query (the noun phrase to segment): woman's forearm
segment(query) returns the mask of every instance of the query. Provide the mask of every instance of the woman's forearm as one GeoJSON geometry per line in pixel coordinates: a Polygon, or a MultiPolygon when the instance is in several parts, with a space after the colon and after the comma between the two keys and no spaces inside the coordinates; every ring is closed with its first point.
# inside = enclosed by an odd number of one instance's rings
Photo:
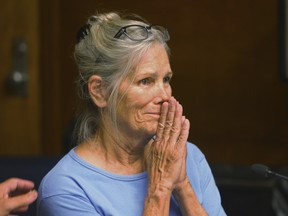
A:
{"type": "Polygon", "coordinates": [[[171,190],[158,185],[156,186],[152,186],[148,187],[147,195],[146,196],[144,208],[142,216],[168,216],[169,214],[170,203],[171,195],[171,190]]]}
{"type": "Polygon", "coordinates": [[[202,206],[200,202],[199,202],[193,189],[188,178],[185,179],[185,180],[174,189],[173,194],[178,202],[180,206],[181,211],[184,216],[208,216],[208,215],[205,210],[202,206]]]}

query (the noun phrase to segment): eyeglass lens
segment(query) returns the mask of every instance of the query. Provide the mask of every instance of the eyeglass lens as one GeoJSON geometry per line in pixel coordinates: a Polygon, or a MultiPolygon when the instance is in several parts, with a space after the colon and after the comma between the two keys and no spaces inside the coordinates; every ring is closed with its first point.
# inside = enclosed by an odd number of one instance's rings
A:
{"type": "Polygon", "coordinates": [[[128,37],[133,40],[138,40],[136,41],[144,40],[148,38],[148,33],[147,29],[143,26],[138,26],[136,25],[134,26],[135,25],[126,27],[125,32],[128,37]]]}

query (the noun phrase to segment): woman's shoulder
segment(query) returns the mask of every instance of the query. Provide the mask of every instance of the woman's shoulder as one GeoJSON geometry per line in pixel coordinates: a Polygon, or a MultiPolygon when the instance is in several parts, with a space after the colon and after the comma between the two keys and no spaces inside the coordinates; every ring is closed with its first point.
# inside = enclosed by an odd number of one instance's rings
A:
{"type": "Polygon", "coordinates": [[[187,157],[197,161],[201,161],[201,160],[205,159],[205,156],[198,146],[197,147],[194,143],[190,142],[187,142],[187,157]]]}
{"type": "Polygon", "coordinates": [[[47,197],[59,194],[62,194],[69,193],[70,187],[72,188],[74,184],[76,184],[74,180],[76,175],[78,175],[79,164],[73,159],[73,152],[71,152],[75,150],[72,150],[67,154],[45,175],[40,184],[39,188],[39,192],[42,196],[43,197],[47,197]]]}

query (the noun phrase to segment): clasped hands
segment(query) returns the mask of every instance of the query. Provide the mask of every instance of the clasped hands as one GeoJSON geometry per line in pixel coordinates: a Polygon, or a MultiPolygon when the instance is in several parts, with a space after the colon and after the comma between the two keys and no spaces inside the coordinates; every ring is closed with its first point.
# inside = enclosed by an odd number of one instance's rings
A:
{"type": "Polygon", "coordinates": [[[155,139],[149,142],[145,150],[147,171],[149,175],[149,184],[156,185],[168,189],[170,192],[179,190],[187,180],[186,171],[186,154],[187,156],[186,143],[188,138],[190,125],[189,120],[183,116],[183,108],[175,98],[171,97],[168,102],[164,102],[161,107],[161,113],[156,133],[155,139]]]}

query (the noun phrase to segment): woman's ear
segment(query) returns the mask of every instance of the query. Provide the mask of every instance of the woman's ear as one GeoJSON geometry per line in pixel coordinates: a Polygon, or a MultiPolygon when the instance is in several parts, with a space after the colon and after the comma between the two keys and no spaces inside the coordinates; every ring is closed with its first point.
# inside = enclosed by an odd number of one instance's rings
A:
{"type": "Polygon", "coordinates": [[[91,98],[96,105],[101,108],[107,106],[107,101],[105,95],[105,90],[103,84],[102,78],[101,77],[96,75],[92,75],[89,79],[88,82],[88,87],[89,93],[91,97],[91,98]]]}

